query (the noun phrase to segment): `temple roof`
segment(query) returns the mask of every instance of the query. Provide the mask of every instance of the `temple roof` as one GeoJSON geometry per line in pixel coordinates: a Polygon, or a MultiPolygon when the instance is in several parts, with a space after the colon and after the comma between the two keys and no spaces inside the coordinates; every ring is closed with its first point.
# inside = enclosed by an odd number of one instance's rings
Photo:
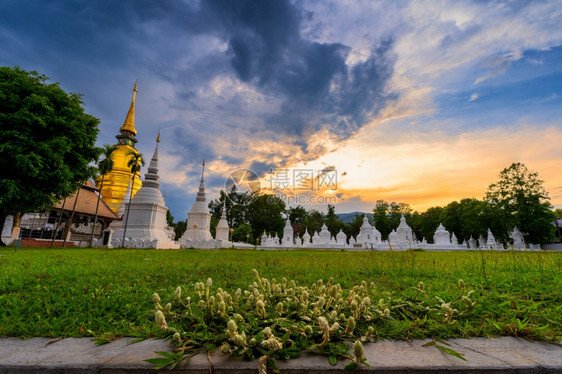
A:
{"type": "MultiPolygon", "coordinates": [[[[94,216],[98,199],[98,195],[95,193],[96,187],[91,181],[89,181],[81,186],[80,194],[78,196],[75,212],[81,214],[94,216]]],[[[98,212],[98,217],[108,218],[115,220],[119,218],[101,198],[100,200],[98,212]]],[[[55,204],[54,209],[61,210],[64,201],[64,211],[71,212],[73,208],[77,193],[76,193],[66,198],[66,203],[64,199],[55,204]]]]}

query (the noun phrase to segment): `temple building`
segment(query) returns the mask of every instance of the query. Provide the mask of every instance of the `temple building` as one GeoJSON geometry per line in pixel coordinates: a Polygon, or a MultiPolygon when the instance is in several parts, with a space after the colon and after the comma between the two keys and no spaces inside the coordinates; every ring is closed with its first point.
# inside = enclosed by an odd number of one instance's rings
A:
{"type": "MultiPolygon", "coordinates": [[[[104,183],[102,191],[102,198],[106,203],[114,212],[118,211],[132,177],[131,168],[127,164],[131,157],[131,153],[139,153],[135,148],[137,141],[135,137],[137,133],[135,126],[135,101],[137,89],[137,85],[135,82],[131,104],[124,123],[119,130],[120,134],[115,136],[118,140],[116,145],[116,149],[112,154],[112,159],[114,163],[113,169],[105,175],[104,183]]],[[[139,175],[137,174],[132,185],[133,191],[133,196],[141,187],[141,183],[139,175]]],[[[97,178],[96,182],[98,189],[100,186],[101,178],[97,178]]]]}

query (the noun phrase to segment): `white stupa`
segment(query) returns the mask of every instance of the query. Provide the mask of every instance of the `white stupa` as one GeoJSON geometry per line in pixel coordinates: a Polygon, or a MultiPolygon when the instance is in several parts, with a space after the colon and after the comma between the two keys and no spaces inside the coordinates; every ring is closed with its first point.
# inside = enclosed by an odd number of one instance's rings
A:
{"type": "Polygon", "coordinates": [[[223,207],[220,220],[219,221],[217,225],[216,230],[215,239],[217,240],[228,241],[229,239],[229,228],[226,217],[226,198],[225,198],[223,207]]]}
{"type": "Polygon", "coordinates": [[[450,237],[450,234],[441,223],[440,223],[434,234],[433,239],[435,245],[450,247],[452,245],[450,237]]]}
{"type": "MultiPolygon", "coordinates": [[[[148,169],[141,187],[130,202],[129,215],[125,234],[126,238],[137,243],[141,242],[146,243],[151,242],[149,246],[153,248],[180,248],[179,243],[173,241],[169,238],[167,230],[166,214],[168,209],[165,205],[162,195],[159,189],[158,162],[158,152],[159,136],[158,136],[155,150],[149,165],[148,169]]],[[[114,239],[122,239],[125,222],[123,226],[112,235],[114,239]]]]}
{"type": "Polygon", "coordinates": [[[396,230],[398,243],[401,244],[412,243],[413,241],[413,235],[412,230],[407,224],[404,215],[402,215],[400,220],[400,224],[396,230]]]}
{"type": "Polygon", "coordinates": [[[451,235],[451,242],[453,246],[458,246],[458,240],[454,232],[451,235]]]}
{"type": "Polygon", "coordinates": [[[206,203],[206,199],[204,183],[204,171],[205,163],[203,160],[202,167],[202,172],[199,190],[196,197],[196,200],[188,214],[187,227],[185,232],[179,241],[185,243],[187,239],[200,240],[208,241],[212,239],[210,231],[210,225],[211,215],[208,207],[206,203]]]}
{"type": "Polygon", "coordinates": [[[487,239],[486,243],[486,247],[491,250],[492,249],[496,249],[497,245],[495,238],[490,229],[488,227],[487,239]]]}
{"type": "Polygon", "coordinates": [[[270,244],[269,241],[270,237],[266,234],[265,229],[263,233],[263,234],[260,239],[260,244],[263,246],[268,246],[270,244]]]}
{"type": "Polygon", "coordinates": [[[347,245],[347,237],[345,233],[344,233],[341,228],[339,232],[336,236],[336,243],[342,245],[347,245]]]}
{"type": "Polygon", "coordinates": [[[317,231],[313,231],[312,242],[314,244],[318,244],[320,243],[320,239],[319,234],[317,231]]]}
{"type": "Polygon", "coordinates": [[[331,234],[327,228],[328,227],[324,224],[323,223],[319,236],[319,244],[329,244],[331,239],[331,234]]]}
{"type": "Polygon", "coordinates": [[[289,217],[287,217],[285,226],[283,230],[283,234],[282,243],[285,246],[293,246],[294,244],[294,232],[293,228],[289,219],[289,217]]]}
{"type": "Polygon", "coordinates": [[[302,238],[303,240],[303,245],[306,245],[304,246],[311,244],[311,237],[307,229],[304,234],[302,238]]]}
{"type": "Polygon", "coordinates": [[[510,236],[513,240],[513,249],[518,250],[524,250],[526,249],[526,245],[523,234],[518,229],[516,226],[513,231],[510,234],[510,236]]]}
{"type": "Polygon", "coordinates": [[[363,223],[360,228],[360,232],[357,238],[358,243],[370,245],[372,243],[382,243],[381,237],[381,233],[373,226],[372,227],[366,214],[363,219],[363,223]]]}

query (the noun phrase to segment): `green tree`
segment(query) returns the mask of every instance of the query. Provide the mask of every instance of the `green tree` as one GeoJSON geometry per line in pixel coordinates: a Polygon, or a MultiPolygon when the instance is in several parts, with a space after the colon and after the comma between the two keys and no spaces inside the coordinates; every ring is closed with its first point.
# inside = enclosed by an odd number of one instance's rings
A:
{"type": "Polygon", "coordinates": [[[558,208],[559,209],[555,209],[554,214],[556,215],[558,219],[562,219],[562,209],[558,208]]]}
{"type": "Polygon", "coordinates": [[[289,219],[293,226],[294,230],[295,237],[301,237],[304,235],[306,228],[305,223],[308,213],[305,208],[299,205],[298,207],[292,208],[290,207],[287,213],[289,217],[289,219]]]}
{"type": "Polygon", "coordinates": [[[277,233],[278,237],[282,237],[282,233],[285,222],[283,215],[286,207],[285,202],[276,195],[272,194],[264,194],[252,198],[250,204],[247,205],[247,209],[246,216],[247,222],[253,230],[252,233],[254,238],[260,237],[264,232],[271,233],[277,233]]]}
{"type": "Polygon", "coordinates": [[[212,237],[214,238],[216,235],[216,228],[220,219],[221,218],[217,218],[213,215],[211,215],[210,224],[210,232],[212,237]]]}
{"type": "Polygon", "coordinates": [[[187,228],[187,220],[182,220],[184,221],[179,221],[176,223],[174,228],[175,236],[174,240],[179,240],[185,232],[187,228]]]}
{"type": "Polygon", "coordinates": [[[377,200],[375,204],[375,208],[373,210],[373,222],[375,227],[381,234],[381,240],[387,240],[389,235],[392,230],[390,221],[387,213],[390,207],[389,203],[383,200],[377,200]]]}
{"type": "Polygon", "coordinates": [[[468,241],[471,237],[477,239],[481,236],[485,237],[487,233],[488,227],[494,226],[493,222],[489,222],[489,206],[486,201],[482,201],[472,198],[467,198],[460,201],[458,209],[458,219],[460,223],[460,235],[456,234],[458,239],[468,241]]]}
{"type": "Polygon", "coordinates": [[[497,238],[505,243],[508,239],[509,233],[515,226],[522,232],[527,243],[533,243],[542,244],[550,242],[554,239],[555,228],[552,224],[556,217],[552,210],[548,195],[542,181],[539,177],[538,173],[529,171],[523,163],[514,163],[501,171],[498,182],[490,185],[486,194],[486,200],[490,203],[493,214],[501,226],[494,234],[497,238]]]}
{"type": "Polygon", "coordinates": [[[212,215],[218,219],[220,218],[225,200],[226,200],[226,212],[228,225],[232,228],[248,222],[247,217],[249,205],[253,198],[249,193],[245,192],[244,193],[238,192],[236,187],[234,184],[228,194],[221,190],[219,198],[214,200],[210,201],[208,205],[212,215]]]}
{"type": "Polygon", "coordinates": [[[412,211],[411,207],[407,203],[402,203],[390,202],[387,213],[389,216],[390,226],[392,230],[396,229],[399,226],[402,215],[404,215],[407,220],[407,222],[412,211]]]}
{"type": "Polygon", "coordinates": [[[168,225],[168,226],[173,227],[175,226],[174,220],[174,216],[171,213],[169,209],[166,213],[166,221],[168,225]]]}
{"type": "Polygon", "coordinates": [[[328,211],[324,219],[324,223],[325,223],[332,236],[336,236],[339,232],[341,230],[344,228],[344,224],[342,220],[335,212],[335,207],[329,203],[328,207],[328,211]]]}
{"type": "Polygon", "coordinates": [[[305,231],[307,230],[312,237],[314,234],[314,232],[319,232],[324,222],[324,217],[322,213],[316,210],[311,210],[304,219],[303,224],[305,231]]]}
{"type": "Polygon", "coordinates": [[[233,241],[236,242],[243,242],[254,243],[254,237],[252,227],[248,224],[242,224],[240,225],[234,229],[233,237],[233,241]]]}
{"type": "MultiPolygon", "coordinates": [[[[134,181],[141,169],[141,167],[145,165],[145,162],[142,156],[142,154],[136,151],[131,151],[127,154],[131,157],[126,165],[131,168],[132,176],[132,181],[134,181]]],[[[125,241],[127,228],[129,216],[130,208],[133,196],[133,188],[131,188],[130,197],[130,201],[127,205],[127,210],[124,227],[123,234],[122,242],[121,244],[123,248],[125,241]]]]}
{"type": "Polygon", "coordinates": [[[383,200],[377,200],[377,201],[373,210],[373,219],[375,227],[381,234],[382,240],[387,240],[390,233],[398,227],[402,215],[405,215],[406,220],[410,225],[412,211],[411,207],[405,203],[399,203],[393,202],[389,203],[383,200]]]}
{"type": "Polygon", "coordinates": [[[112,153],[118,148],[114,145],[104,145],[102,149],[102,155],[104,158],[98,162],[98,166],[97,167],[99,172],[102,177],[101,181],[98,195],[98,199],[96,205],[94,221],[90,238],[89,245],[91,247],[93,239],[95,232],[95,226],[97,221],[99,206],[101,200],[102,188],[103,190],[105,175],[113,170],[114,164],[112,157],[112,153]]]}
{"type": "Polygon", "coordinates": [[[3,224],[7,215],[23,212],[37,212],[53,206],[57,202],[75,192],[83,182],[94,176],[95,169],[91,164],[97,160],[100,150],[95,146],[98,130],[98,119],[84,112],[80,95],[63,91],[57,83],[47,83],[48,77],[33,71],[29,72],[18,68],[0,67],[0,166],[2,173],[0,180],[0,228],[3,224]]]}
{"type": "Polygon", "coordinates": [[[420,218],[421,224],[419,231],[422,237],[425,238],[428,243],[433,243],[433,236],[440,222],[440,218],[443,208],[439,207],[431,207],[424,212],[420,214],[420,218]]]}
{"type": "MultiPolygon", "coordinates": [[[[460,202],[454,201],[444,207],[440,215],[440,221],[449,233],[455,235],[459,239],[463,239],[462,230],[462,224],[460,218],[460,209],[461,211],[460,202]]],[[[457,244],[456,242],[452,244],[457,244]]]]}

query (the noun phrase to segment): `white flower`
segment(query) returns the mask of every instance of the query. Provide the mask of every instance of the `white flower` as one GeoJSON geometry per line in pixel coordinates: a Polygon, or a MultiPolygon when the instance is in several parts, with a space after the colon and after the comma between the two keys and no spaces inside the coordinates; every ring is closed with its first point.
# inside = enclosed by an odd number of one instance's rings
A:
{"type": "Polygon", "coordinates": [[[168,328],[164,314],[163,315],[162,311],[159,310],[155,312],[155,321],[157,326],[161,329],[165,330],[168,328]]]}
{"type": "Polygon", "coordinates": [[[159,303],[161,300],[158,294],[157,293],[153,293],[152,297],[152,301],[155,303],[159,303]]]}

